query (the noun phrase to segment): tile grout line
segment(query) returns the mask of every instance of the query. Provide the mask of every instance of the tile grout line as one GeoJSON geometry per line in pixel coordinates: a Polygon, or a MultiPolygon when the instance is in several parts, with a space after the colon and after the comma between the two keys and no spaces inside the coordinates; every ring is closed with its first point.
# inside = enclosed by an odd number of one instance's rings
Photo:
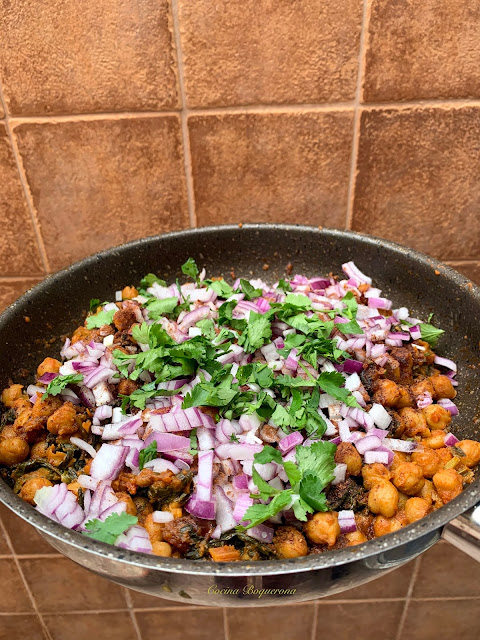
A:
{"type": "Polygon", "coordinates": [[[192,165],[190,139],[188,125],[188,115],[184,77],[183,54],[181,43],[179,14],[177,0],[171,0],[171,8],[173,23],[173,31],[177,56],[178,82],[181,101],[182,106],[180,114],[183,145],[184,167],[187,195],[187,202],[190,227],[193,228],[197,226],[192,165]]]}
{"type": "Polygon", "coordinates": [[[317,633],[318,621],[319,603],[315,601],[314,606],[313,617],[312,621],[312,625],[311,640],[316,640],[317,633]]]}
{"type": "Polygon", "coordinates": [[[0,532],[2,533],[7,545],[11,552],[11,556],[14,562],[34,611],[39,621],[46,640],[53,640],[53,639],[44,621],[43,617],[38,608],[36,601],[25,577],[25,575],[16,554],[12,543],[10,537],[2,520],[0,518],[0,532]]]}
{"type": "Polygon", "coordinates": [[[128,588],[124,588],[124,594],[130,616],[137,640],[143,640],[136,616],[133,606],[131,594],[128,588]]]}
{"type": "Polygon", "coordinates": [[[347,102],[325,103],[321,104],[309,103],[300,104],[266,105],[219,106],[215,107],[191,107],[186,109],[187,114],[193,116],[204,116],[227,115],[257,113],[274,114],[309,112],[336,111],[349,111],[353,109],[355,105],[352,100],[347,102]]]}
{"type": "Polygon", "coordinates": [[[40,226],[34,204],[32,195],[23,165],[11,124],[10,118],[3,92],[3,88],[0,81],[0,102],[4,111],[4,118],[5,126],[14,158],[19,178],[29,214],[38,249],[44,270],[44,276],[49,270],[49,263],[40,226]]]}
{"type": "Polygon", "coordinates": [[[361,105],[362,109],[366,110],[375,109],[397,109],[399,110],[406,109],[418,106],[421,107],[433,108],[466,107],[480,107],[480,99],[458,98],[451,98],[449,99],[439,98],[437,99],[417,99],[401,101],[383,102],[362,102],[361,105]]]}
{"type": "Polygon", "coordinates": [[[228,616],[228,612],[226,607],[222,608],[223,614],[223,618],[224,636],[224,640],[229,640],[229,635],[228,616]]]}
{"type": "Polygon", "coordinates": [[[403,609],[400,619],[396,636],[395,640],[401,640],[402,638],[404,625],[407,618],[408,611],[413,591],[415,584],[419,571],[422,560],[422,555],[416,559],[409,585],[407,592],[403,609]]]}
{"type": "Polygon", "coordinates": [[[364,78],[366,50],[366,42],[369,20],[369,14],[370,4],[369,0],[363,0],[362,15],[362,23],[361,27],[359,49],[357,73],[357,80],[355,93],[353,123],[352,144],[350,162],[350,171],[347,195],[347,206],[345,227],[348,231],[352,227],[353,213],[356,179],[357,164],[360,134],[361,104],[362,93],[364,78]]]}

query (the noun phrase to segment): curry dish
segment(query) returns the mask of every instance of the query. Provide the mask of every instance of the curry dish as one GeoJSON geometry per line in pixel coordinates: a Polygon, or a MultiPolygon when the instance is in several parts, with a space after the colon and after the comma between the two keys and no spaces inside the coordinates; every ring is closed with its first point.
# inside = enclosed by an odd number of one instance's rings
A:
{"type": "Polygon", "coordinates": [[[114,294],[115,302],[92,300],[84,322],[65,342],[58,359],[50,356],[38,365],[35,382],[27,387],[13,383],[1,393],[0,475],[20,497],[49,518],[81,534],[131,551],[206,561],[235,561],[298,557],[358,545],[410,525],[455,498],[471,482],[480,459],[480,442],[457,439],[450,430],[456,410],[456,364],[434,352],[443,333],[432,318],[417,319],[404,307],[396,308],[353,262],[343,264],[344,276],[306,277],[298,274],[270,285],[259,279],[238,279],[231,285],[221,278],[208,279],[191,258],[181,268],[188,282],[168,285],[152,274],[114,294]]]}

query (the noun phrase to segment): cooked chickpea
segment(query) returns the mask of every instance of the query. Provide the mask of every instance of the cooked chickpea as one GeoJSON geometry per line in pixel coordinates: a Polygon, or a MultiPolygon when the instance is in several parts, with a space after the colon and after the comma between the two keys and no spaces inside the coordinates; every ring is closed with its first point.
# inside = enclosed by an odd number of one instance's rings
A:
{"type": "Polygon", "coordinates": [[[399,490],[408,495],[414,495],[420,491],[423,486],[425,481],[422,469],[418,464],[411,462],[407,462],[398,466],[393,473],[393,483],[399,490]]]}
{"type": "Polygon", "coordinates": [[[360,531],[358,530],[353,532],[345,534],[345,537],[347,541],[348,546],[354,546],[362,543],[367,541],[367,537],[360,531]]]}
{"type": "Polygon", "coordinates": [[[123,300],[132,299],[138,296],[139,295],[138,291],[135,287],[131,286],[126,286],[122,291],[122,298],[123,300]]]}
{"type": "Polygon", "coordinates": [[[407,389],[404,387],[399,387],[400,393],[400,399],[397,401],[396,406],[399,409],[406,407],[410,407],[413,405],[413,401],[411,396],[407,389]]]}
{"type": "Polygon", "coordinates": [[[420,410],[418,411],[410,407],[406,407],[399,410],[400,421],[403,428],[403,434],[407,437],[414,437],[418,435],[428,436],[430,433],[425,417],[420,410]]]}
{"type": "Polygon", "coordinates": [[[24,500],[29,503],[33,505],[35,504],[34,499],[36,492],[43,487],[48,486],[53,486],[51,482],[45,478],[40,477],[36,477],[28,480],[24,483],[20,491],[19,496],[24,500]]]}
{"type": "Polygon", "coordinates": [[[398,492],[399,496],[398,503],[398,508],[399,510],[404,508],[406,502],[409,498],[410,497],[400,491],[398,492]]]}
{"type": "Polygon", "coordinates": [[[456,392],[450,380],[447,376],[443,375],[434,375],[429,378],[434,390],[434,398],[437,399],[445,398],[452,399],[456,396],[456,392]]]}
{"type": "Polygon", "coordinates": [[[21,438],[17,437],[8,438],[0,440],[0,464],[8,466],[12,466],[26,460],[29,453],[29,446],[27,442],[21,438]]]}
{"type": "Polygon", "coordinates": [[[375,484],[384,480],[390,480],[391,474],[389,470],[385,465],[378,463],[364,465],[361,470],[362,474],[364,488],[368,490],[372,489],[375,484]]]}
{"type": "Polygon", "coordinates": [[[422,444],[429,447],[433,449],[439,449],[445,447],[444,441],[445,435],[445,431],[441,430],[433,430],[429,436],[422,438],[422,444]]]}
{"type": "Polygon", "coordinates": [[[385,480],[378,483],[373,486],[368,495],[368,506],[371,512],[376,514],[380,514],[386,517],[393,517],[397,511],[398,503],[398,492],[391,482],[385,480]]]}
{"type": "Polygon", "coordinates": [[[137,510],[134,502],[133,501],[131,496],[126,492],[116,492],[116,496],[118,500],[126,504],[126,513],[133,516],[137,516],[137,510]]]}
{"type": "Polygon", "coordinates": [[[432,404],[422,409],[422,412],[425,417],[427,424],[431,429],[436,430],[444,429],[450,424],[451,420],[451,415],[449,411],[440,405],[436,404],[432,404]]]}
{"type": "Polygon", "coordinates": [[[461,493],[463,486],[462,476],[453,468],[441,470],[433,476],[433,484],[443,503],[449,502],[461,493]]]}
{"type": "Polygon", "coordinates": [[[392,474],[393,473],[396,467],[405,462],[409,462],[410,460],[410,455],[404,452],[394,451],[393,454],[393,459],[391,464],[389,468],[392,474]]]}
{"type": "Polygon", "coordinates": [[[416,398],[421,395],[425,393],[429,393],[433,398],[434,392],[434,388],[430,380],[431,379],[424,379],[417,382],[410,386],[410,391],[412,395],[416,398]]]}
{"type": "Polygon", "coordinates": [[[9,408],[13,407],[15,401],[21,398],[23,391],[23,386],[19,384],[14,384],[4,390],[1,395],[1,401],[5,406],[9,408]]]}
{"type": "Polygon", "coordinates": [[[381,404],[386,407],[391,407],[395,406],[402,396],[399,386],[394,381],[387,379],[376,380],[373,397],[374,401],[381,404]]]}
{"type": "Polygon", "coordinates": [[[445,447],[437,449],[436,448],[436,452],[439,458],[441,465],[442,469],[448,461],[452,459],[453,456],[449,449],[445,447]]]}
{"type": "Polygon", "coordinates": [[[425,500],[430,504],[432,504],[433,500],[433,490],[434,492],[433,482],[430,480],[425,480],[424,486],[422,488],[418,493],[417,496],[425,500]]]}
{"type": "Polygon", "coordinates": [[[46,373],[58,373],[61,366],[61,362],[53,358],[47,357],[43,361],[37,368],[37,376],[40,377],[46,373]]]}
{"type": "Polygon", "coordinates": [[[426,500],[420,497],[412,497],[405,503],[405,511],[406,517],[409,523],[412,523],[422,518],[428,514],[431,508],[430,503],[426,500]]]}
{"type": "Polygon", "coordinates": [[[362,468],[362,458],[353,444],[348,442],[341,442],[337,447],[335,455],[335,462],[347,464],[347,472],[351,475],[355,476],[360,475],[362,468]]]}
{"type": "Polygon", "coordinates": [[[44,458],[46,457],[47,453],[48,446],[46,440],[40,440],[40,441],[32,445],[30,452],[31,459],[44,458]]]}
{"type": "Polygon", "coordinates": [[[468,467],[473,467],[480,463],[480,442],[475,441],[471,440],[463,440],[457,443],[456,447],[461,449],[465,454],[465,456],[461,458],[461,462],[468,467]]]}
{"type": "Polygon", "coordinates": [[[79,421],[77,417],[77,413],[74,406],[71,402],[66,402],[49,417],[47,423],[47,427],[48,431],[56,435],[70,435],[79,430],[79,421]]]}
{"type": "Polygon", "coordinates": [[[161,541],[154,541],[152,545],[153,554],[158,556],[165,557],[172,557],[172,547],[168,543],[161,541]]]}
{"type": "Polygon", "coordinates": [[[164,528],[163,524],[153,522],[153,516],[150,512],[145,518],[143,525],[146,529],[149,535],[150,539],[152,543],[163,540],[163,528],[164,528]]]}
{"type": "Polygon", "coordinates": [[[412,462],[418,464],[422,469],[423,474],[425,478],[431,478],[439,471],[442,466],[441,461],[436,451],[428,447],[421,447],[412,453],[411,458],[412,462]]]}
{"type": "Polygon", "coordinates": [[[374,520],[374,533],[376,537],[379,537],[387,534],[392,533],[398,530],[403,526],[401,522],[397,519],[393,517],[388,518],[382,515],[377,515],[374,520]]]}
{"type": "Polygon", "coordinates": [[[293,558],[307,555],[308,549],[306,540],[303,534],[294,527],[292,526],[282,526],[277,528],[273,540],[273,542],[277,555],[282,558],[293,558]]]}
{"type": "Polygon", "coordinates": [[[317,512],[304,526],[305,533],[311,542],[318,544],[325,544],[332,548],[340,535],[340,527],[338,521],[338,514],[335,512],[317,512]]]}

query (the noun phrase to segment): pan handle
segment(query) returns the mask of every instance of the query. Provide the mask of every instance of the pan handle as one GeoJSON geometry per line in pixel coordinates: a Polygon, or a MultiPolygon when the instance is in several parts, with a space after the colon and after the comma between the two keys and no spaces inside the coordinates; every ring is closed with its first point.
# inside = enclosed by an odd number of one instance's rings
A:
{"type": "Polygon", "coordinates": [[[453,520],[445,526],[442,532],[442,538],[446,540],[476,560],[480,562],[480,503],[453,520]]]}

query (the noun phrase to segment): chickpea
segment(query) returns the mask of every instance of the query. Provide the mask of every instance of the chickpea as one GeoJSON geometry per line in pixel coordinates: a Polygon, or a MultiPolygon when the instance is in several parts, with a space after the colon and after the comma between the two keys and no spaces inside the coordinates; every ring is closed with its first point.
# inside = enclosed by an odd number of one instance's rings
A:
{"type": "Polygon", "coordinates": [[[126,286],[122,291],[122,300],[132,299],[138,296],[139,295],[138,291],[135,287],[131,286],[126,286]]]}
{"type": "Polygon", "coordinates": [[[79,423],[74,405],[70,402],[66,402],[49,417],[47,423],[47,427],[48,431],[56,435],[70,435],[79,430],[79,423]]]}
{"type": "Polygon", "coordinates": [[[403,427],[403,434],[407,437],[414,437],[418,435],[427,436],[430,434],[425,417],[421,412],[410,407],[406,407],[399,410],[400,421],[403,427]]]}
{"type": "Polygon", "coordinates": [[[165,557],[172,557],[172,547],[168,543],[161,541],[154,541],[152,545],[153,554],[158,556],[165,557]]]}
{"type": "Polygon", "coordinates": [[[412,453],[411,458],[412,462],[418,464],[422,469],[423,474],[425,478],[431,478],[439,471],[442,466],[441,461],[436,451],[428,447],[421,447],[412,453]]]}
{"type": "Polygon", "coordinates": [[[437,457],[438,455],[441,465],[442,469],[448,461],[452,459],[453,456],[449,449],[445,447],[437,449],[436,448],[437,457]]]}
{"type": "Polygon", "coordinates": [[[90,337],[91,331],[85,327],[81,326],[76,329],[73,334],[72,337],[71,341],[72,345],[79,341],[84,340],[88,342],[90,337]]]}
{"type": "Polygon", "coordinates": [[[434,375],[429,378],[434,390],[434,398],[437,399],[445,398],[452,399],[456,396],[456,392],[450,380],[447,376],[443,375],[434,375]]]}
{"type": "Polygon", "coordinates": [[[155,523],[153,520],[153,516],[150,512],[145,518],[143,525],[147,531],[149,535],[151,543],[163,540],[163,531],[164,525],[159,523],[155,523]]]}
{"type": "Polygon", "coordinates": [[[414,404],[413,403],[411,396],[408,391],[405,387],[399,387],[400,393],[400,399],[397,401],[396,406],[399,409],[406,407],[410,407],[414,404]]]}
{"type": "Polygon", "coordinates": [[[293,558],[307,555],[308,549],[306,540],[303,534],[294,527],[292,526],[280,526],[276,531],[273,540],[273,542],[277,555],[282,558],[293,558]]]}
{"type": "Polygon", "coordinates": [[[43,400],[41,396],[38,397],[33,406],[31,415],[35,418],[47,418],[51,416],[58,409],[62,406],[63,400],[58,396],[47,396],[47,398],[43,400]]]}
{"type": "Polygon", "coordinates": [[[14,402],[22,397],[23,390],[23,386],[19,384],[14,384],[4,390],[1,395],[1,401],[6,407],[10,408],[14,406],[14,402]]]}
{"type": "Polygon", "coordinates": [[[388,481],[382,481],[374,485],[374,486],[370,491],[368,497],[368,506],[371,512],[376,514],[380,514],[386,517],[393,517],[397,510],[399,497],[397,489],[388,481]]]}
{"type": "Polygon", "coordinates": [[[29,453],[29,446],[27,442],[21,438],[17,437],[14,437],[0,440],[0,464],[8,466],[12,466],[26,460],[29,453]]]}
{"type": "Polygon", "coordinates": [[[40,440],[40,441],[32,445],[30,452],[30,458],[33,459],[44,458],[47,456],[47,452],[48,446],[45,440],[40,440]]]}
{"type": "Polygon", "coordinates": [[[445,447],[444,442],[445,435],[445,431],[441,430],[432,430],[429,436],[422,438],[422,444],[429,447],[433,449],[440,449],[445,447]]]}
{"type": "Polygon", "coordinates": [[[367,541],[367,537],[360,531],[359,530],[345,534],[345,537],[347,541],[347,546],[354,546],[363,543],[367,541]]]}
{"type": "Polygon", "coordinates": [[[305,534],[310,541],[316,544],[327,544],[329,548],[334,546],[340,534],[340,527],[338,521],[338,514],[335,512],[317,512],[304,526],[305,534]]]}
{"type": "Polygon", "coordinates": [[[451,415],[449,411],[440,405],[436,404],[432,404],[422,409],[422,412],[425,417],[428,426],[432,429],[437,430],[444,429],[450,424],[451,420],[451,415]]]}
{"type": "Polygon", "coordinates": [[[360,475],[362,468],[362,458],[353,444],[348,442],[341,442],[337,447],[335,455],[335,463],[343,463],[347,464],[347,470],[349,474],[355,476],[360,475]]]}
{"type": "Polygon", "coordinates": [[[420,491],[423,486],[425,481],[422,469],[418,464],[411,462],[407,462],[398,466],[395,470],[393,476],[393,483],[399,490],[408,495],[414,495],[420,491]]]}
{"type": "Polygon", "coordinates": [[[180,518],[183,516],[183,510],[181,506],[181,505],[176,502],[172,502],[162,508],[162,510],[172,513],[175,519],[180,518]]]}
{"type": "Polygon", "coordinates": [[[434,392],[434,388],[430,380],[431,379],[424,379],[417,382],[410,386],[410,391],[412,395],[416,398],[421,395],[425,393],[429,393],[433,398],[434,392]]]}
{"type": "Polygon", "coordinates": [[[420,497],[412,497],[405,503],[405,511],[406,517],[409,523],[412,523],[422,518],[428,514],[431,509],[430,503],[426,500],[420,497]]]}
{"type": "Polygon", "coordinates": [[[6,425],[0,433],[0,438],[5,439],[14,438],[12,437],[17,437],[17,432],[14,425],[6,425]]]}
{"type": "Polygon", "coordinates": [[[397,451],[393,451],[393,460],[389,468],[392,474],[396,468],[401,464],[405,462],[409,462],[410,460],[410,455],[406,453],[397,451]]]}
{"type": "Polygon", "coordinates": [[[398,494],[399,494],[398,505],[398,509],[404,509],[404,508],[406,501],[410,498],[407,495],[399,491],[398,494]]]}
{"type": "Polygon", "coordinates": [[[45,478],[40,477],[36,477],[28,480],[24,483],[20,491],[19,495],[22,499],[30,504],[35,505],[34,499],[36,492],[43,487],[48,486],[53,486],[51,482],[45,478]]]}
{"type": "Polygon", "coordinates": [[[371,464],[367,464],[362,467],[362,475],[364,488],[368,490],[372,489],[375,484],[384,480],[390,480],[391,474],[389,470],[385,465],[378,463],[371,464]]]}
{"type": "Polygon", "coordinates": [[[422,498],[430,504],[432,504],[433,500],[433,490],[434,492],[433,482],[430,480],[425,480],[424,486],[422,488],[418,493],[418,497],[422,498]]]}
{"type": "Polygon", "coordinates": [[[392,533],[402,528],[403,524],[399,520],[394,517],[388,518],[382,515],[377,515],[374,520],[374,531],[375,537],[380,537],[387,534],[392,533]]]}
{"type": "Polygon", "coordinates": [[[443,503],[447,503],[456,497],[461,493],[463,486],[462,476],[454,469],[442,469],[433,476],[433,484],[443,503]]]}
{"type": "Polygon", "coordinates": [[[58,373],[61,366],[61,362],[53,358],[47,357],[43,361],[37,368],[37,376],[40,377],[46,373],[58,373]]]}
{"type": "Polygon", "coordinates": [[[126,513],[133,516],[137,516],[137,509],[131,497],[128,493],[124,492],[116,492],[116,496],[118,500],[126,504],[126,513]]]}
{"type": "Polygon", "coordinates": [[[375,384],[373,398],[374,402],[381,404],[386,407],[391,407],[395,406],[402,396],[399,386],[394,381],[387,379],[378,379],[375,384]]]}
{"type": "Polygon", "coordinates": [[[480,442],[475,441],[471,440],[463,440],[457,443],[456,447],[461,449],[465,454],[465,456],[461,458],[461,462],[468,467],[473,467],[480,463],[480,442]]]}

